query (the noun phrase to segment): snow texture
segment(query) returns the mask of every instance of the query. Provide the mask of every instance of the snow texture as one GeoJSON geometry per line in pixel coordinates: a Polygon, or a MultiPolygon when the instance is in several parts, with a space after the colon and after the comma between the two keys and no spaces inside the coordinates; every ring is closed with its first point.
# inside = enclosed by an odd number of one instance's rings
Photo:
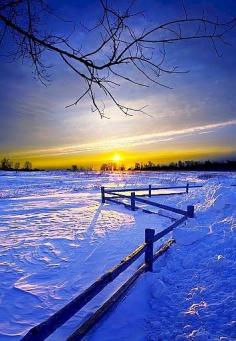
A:
{"type": "MultiPolygon", "coordinates": [[[[204,184],[203,188],[190,189],[188,194],[154,197],[152,200],[183,209],[188,205],[195,205],[196,216],[174,231],[172,235],[176,240],[176,244],[154,264],[154,272],[142,275],[123,300],[98,325],[85,339],[93,341],[132,340],[175,341],[236,340],[236,188],[230,185],[236,183],[236,173],[173,173],[113,173],[109,174],[60,172],[14,173],[0,172],[0,246],[0,340],[19,340],[33,326],[43,321],[81,292],[108,269],[113,266],[144,241],[144,228],[154,228],[158,232],[169,226],[177,216],[162,210],[155,210],[155,214],[148,214],[140,210],[133,212],[120,205],[108,203],[102,205],[100,199],[100,186],[117,187],[141,187],[149,184],[161,186],[185,185],[187,180],[192,184],[204,184]]],[[[143,260],[140,259],[67,323],[47,339],[62,341],[128,278],[143,260]]],[[[153,209],[142,204],[138,205],[143,208],[153,209]]]]}

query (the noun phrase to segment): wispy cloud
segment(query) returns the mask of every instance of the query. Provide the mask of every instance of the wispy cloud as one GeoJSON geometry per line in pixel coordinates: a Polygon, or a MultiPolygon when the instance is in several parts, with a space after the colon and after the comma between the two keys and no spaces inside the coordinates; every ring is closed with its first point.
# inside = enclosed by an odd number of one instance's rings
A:
{"type": "Polygon", "coordinates": [[[236,118],[235,120],[231,120],[217,123],[199,126],[176,130],[172,130],[163,132],[159,132],[150,134],[145,134],[122,138],[110,140],[104,140],[92,143],[79,144],[75,144],[66,146],[46,148],[44,149],[39,149],[24,151],[17,153],[17,156],[24,155],[24,156],[28,155],[40,157],[47,156],[56,156],[71,155],[80,154],[85,155],[90,153],[95,154],[104,152],[108,152],[116,150],[124,150],[151,145],[162,142],[173,141],[178,138],[182,138],[193,135],[205,134],[209,134],[214,132],[217,130],[235,125],[236,125],[236,118]]]}

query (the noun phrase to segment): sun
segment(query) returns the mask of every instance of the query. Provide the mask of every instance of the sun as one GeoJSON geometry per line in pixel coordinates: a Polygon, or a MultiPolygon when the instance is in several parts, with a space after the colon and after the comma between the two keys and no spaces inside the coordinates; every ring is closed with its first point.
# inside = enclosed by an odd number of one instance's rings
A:
{"type": "Polygon", "coordinates": [[[112,159],[114,162],[118,162],[122,160],[122,158],[120,154],[114,154],[112,158],[112,159]]]}

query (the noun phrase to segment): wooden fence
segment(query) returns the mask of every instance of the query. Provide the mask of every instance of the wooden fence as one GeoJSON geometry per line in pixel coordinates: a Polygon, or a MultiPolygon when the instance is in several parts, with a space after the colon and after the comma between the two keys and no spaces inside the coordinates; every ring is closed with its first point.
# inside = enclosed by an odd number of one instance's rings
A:
{"type": "MultiPolygon", "coordinates": [[[[156,190],[179,189],[185,189],[187,194],[190,188],[198,188],[203,186],[199,185],[190,186],[189,186],[188,182],[186,186],[157,187],[153,187],[149,184],[148,188],[132,188],[112,189],[108,189],[104,187],[101,187],[101,193],[102,203],[109,201],[114,203],[121,204],[122,202],[116,199],[125,199],[130,200],[130,204],[124,203],[125,207],[130,207],[133,211],[137,209],[136,202],[140,202],[145,204],[163,209],[169,211],[186,216],[191,217],[193,216],[193,206],[187,206],[187,211],[176,208],[151,201],[148,199],[140,198],[146,195],[145,194],[137,195],[136,192],[143,192],[147,191],[147,195],[150,197],[153,195],[151,190],[156,190]],[[130,195],[124,194],[120,194],[123,192],[131,192],[130,195]]],[[[167,195],[180,194],[183,192],[179,193],[171,192],[173,193],[167,193],[167,195]]],[[[156,195],[161,195],[159,194],[153,194],[156,195]]]]}
{"type": "MultiPolygon", "coordinates": [[[[152,271],[154,261],[160,257],[174,242],[173,238],[165,243],[154,253],[154,243],[161,239],[179,225],[184,223],[188,218],[192,218],[194,215],[194,207],[189,205],[186,211],[155,203],[155,206],[181,214],[183,217],[179,219],[162,231],[155,234],[155,229],[145,229],[145,241],[129,255],[122,259],[120,263],[105,273],[84,291],[65,306],[43,322],[29,330],[29,332],[23,337],[22,341],[42,341],[52,334],[67,321],[71,318],[106,287],[109,284],[113,281],[132,264],[144,254],[145,256],[145,260],[143,264],[139,266],[135,272],[115,293],[72,334],[67,340],[73,341],[82,339],[91,329],[118,301],[127,291],[136,280],[146,271],[152,271]]],[[[145,199],[137,198],[135,196],[135,201],[144,202],[145,199]]],[[[107,200],[105,197],[105,190],[102,190],[103,199],[107,200]]]]}
{"type": "MultiPolygon", "coordinates": [[[[146,192],[146,194],[142,194],[139,196],[149,196],[149,197],[157,195],[162,195],[159,193],[153,193],[153,191],[161,190],[178,189],[185,189],[186,194],[187,193],[188,193],[190,188],[199,188],[204,186],[202,185],[192,185],[192,186],[187,182],[188,183],[184,186],[177,186],[157,187],[151,185],[151,184],[147,186],[149,187],[137,188],[119,188],[117,189],[113,188],[109,188],[101,187],[101,190],[104,189],[104,193],[111,194],[115,192],[115,193],[128,192],[146,192]]],[[[165,195],[177,194],[181,194],[185,192],[180,192],[176,193],[177,192],[173,192],[171,193],[166,193],[165,195]]]]}
{"type": "Polygon", "coordinates": [[[140,266],[132,276],[132,277],[127,280],[111,298],[103,304],[101,308],[100,308],[69,337],[68,340],[80,340],[117,301],[121,297],[143,272],[152,271],[154,261],[159,257],[174,243],[173,238],[159,248],[157,252],[153,252],[155,242],[159,240],[178,226],[188,219],[186,215],[164,230],[156,234],[154,229],[145,229],[145,242],[127,256],[115,267],[108,271],[83,292],[75,298],[69,303],[45,321],[34,327],[24,336],[22,340],[39,341],[44,340],[54,332],[86,305],[91,300],[132,264],[143,254],[145,253],[145,263],[140,266]]]}

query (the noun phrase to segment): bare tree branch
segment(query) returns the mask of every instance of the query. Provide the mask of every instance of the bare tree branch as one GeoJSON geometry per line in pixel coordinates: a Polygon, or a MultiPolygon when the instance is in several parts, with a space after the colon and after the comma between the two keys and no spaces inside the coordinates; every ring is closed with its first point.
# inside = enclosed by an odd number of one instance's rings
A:
{"type": "MultiPolygon", "coordinates": [[[[42,19],[54,17],[61,21],[44,0],[0,0],[0,46],[7,38],[13,38],[15,43],[15,49],[10,56],[23,61],[26,59],[30,60],[34,69],[34,74],[45,86],[49,80],[48,67],[43,58],[47,51],[59,56],[68,68],[80,79],[84,80],[84,89],[75,101],[66,107],[76,105],[86,96],[90,99],[92,106],[92,111],[97,111],[101,117],[106,117],[106,106],[101,96],[110,101],[124,114],[129,116],[136,112],[144,112],[145,107],[141,108],[135,108],[120,103],[115,91],[118,87],[123,86],[123,81],[135,86],[148,87],[152,84],[171,88],[159,81],[160,77],[165,74],[169,75],[182,72],[178,70],[176,66],[169,67],[165,66],[167,55],[166,46],[180,42],[198,40],[209,40],[218,56],[220,55],[218,44],[227,44],[225,37],[236,25],[235,19],[228,22],[220,22],[218,18],[214,20],[207,18],[204,12],[201,17],[191,17],[186,8],[183,0],[182,1],[183,17],[141,30],[135,25],[134,19],[145,16],[143,12],[133,11],[134,0],[123,10],[112,7],[107,0],[100,0],[101,10],[101,17],[96,25],[88,30],[89,34],[101,37],[96,46],[87,50],[81,46],[75,46],[75,24],[71,34],[61,36],[53,32],[46,32],[41,26],[42,19]]],[[[65,24],[69,22],[62,19],[65,24]]]]}

